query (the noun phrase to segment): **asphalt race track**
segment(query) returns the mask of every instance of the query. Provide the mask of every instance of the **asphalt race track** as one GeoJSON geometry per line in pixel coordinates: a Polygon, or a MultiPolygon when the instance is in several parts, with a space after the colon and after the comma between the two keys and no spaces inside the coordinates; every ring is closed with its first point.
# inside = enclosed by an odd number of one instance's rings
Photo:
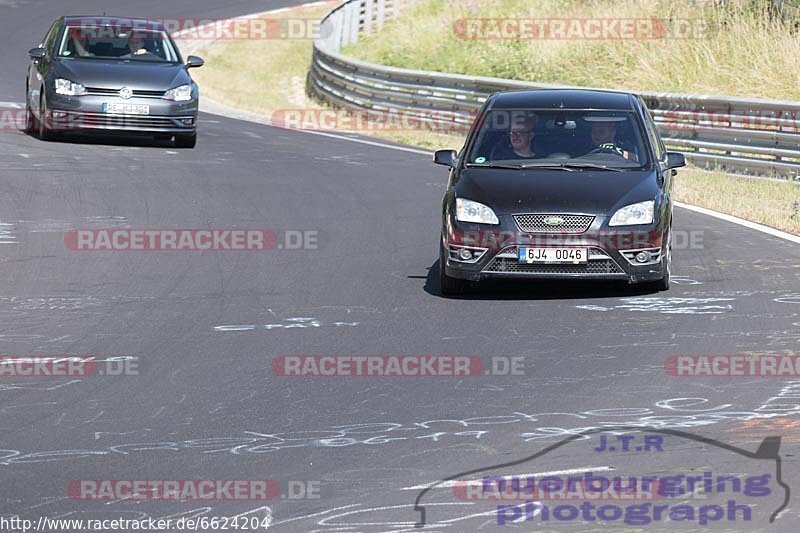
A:
{"type": "MultiPolygon", "coordinates": [[[[616,285],[545,283],[523,285],[495,284],[465,299],[444,299],[437,288],[439,206],[447,172],[425,155],[202,114],[197,149],[180,151],[163,142],[82,138],[49,143],[6,128],[0,136],[0,354],[84,354],[138,357],[139,375],[0,379],[0,517],[89,519],[191,517],[257,517],[278,532],[411,532],[421,516],[413,509],[419,490],[439,480],[529,457],[585,428],[620,426],[682,431],[754,452],[765,436],[781,436],[782,479],[800,495],[800,470],[794,456],[800,442],[800,396],[788,378],[674,378],[663,366],[670,355],[794,354],[800,341],[800,244],[677,207],[674,226],[684,236],[675,253],[675,283],[668,293],[647,293],[616,285]],[[69,228],[258,228],[318,231],[319,249],[258,252],[83,252],[70,250],[63,241],[69,228]],[[275,375],[269,362],[285,354],[447,354],[524,358],[524,375],[424,378],[294,378],[275,375]],[[271,501],[88,501],[69,497],[70,480],[302,480],[320,488],[319,498],[277,498],[271,501]]],[[[0,0],[0,101],[22,102],[27,54],[58,15],[107,13],[152,18],[237,16],[293,3],[269,0],[193,1],[0,0]]],[[[550,453],[504,469],[505,473],[648,472],[708,471],[755,475],[775,471],[775,461],[745,456],[691,437],[663,433],[663,451],[604,452],[598,434],[570,441],[550,453]]],[[[428,491],[425,530],[457,533],[479,531],[697,529],[692,521],[640,526],[561,519],[500,520],[495,505],[457,498],[450,484],[428,491]]],[[[800,518],[792,499],[772,524],[766,519],[785,499],[776,491],[766,497],[751,497],[752,521],[721,519],[708,525],[713,530],[798,531],[800,518]]]]}

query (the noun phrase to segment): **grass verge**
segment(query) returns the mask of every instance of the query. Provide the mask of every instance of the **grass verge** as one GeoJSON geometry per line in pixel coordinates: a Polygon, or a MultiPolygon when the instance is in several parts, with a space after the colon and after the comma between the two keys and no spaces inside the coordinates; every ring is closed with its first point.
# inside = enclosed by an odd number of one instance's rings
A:
{"type": "Polygon", "coordinates": [[[800,54],[800,33],[789,23],[771,18],[767,12],[768,0],[734,0],[722,8],[709,1],[642,0],[623,2],[612,0],[428,0],[411,5],[381,31],[342,51],[347,54],[371,62],[400,67],[566,85],[646,91],[713,94],[800,100],[800,71],[795,64],[800,54]],[[644,25],[629,32],[616,25],[599,33],[592,22],[612,20],[644,25]],[[531,30],[520,24],[525,20],[539,23],[531,30]],[[554,21],[571,24],[561,28],[554,21]]]}
{"type": "Polygon", "coordinates": [[[720,172],[709,172],[691,168],[679,171],[673,195],[680,201],[733,215],[748,220],[800,235],[800,185],[786,181],[761,180],[754,178],[736,177],[720,172]]]}
{"type": "MultiPolygon", "coordinates": [[[[192,72],[202,90],[203,97],[266,117],[271,117],[275,111],[291,109],[325,109],[305,95],[305,79],[311,56],[312,44],[310,40],[256,40],[222,41],[200,45],[195,42],[180,43],[183,50],[191,44],[192,53],[198,53],[206,59],[206,66],[192,72]]],[[[735,177],[719,172],[708,172],[691,168],[680,170],[676,183],[675,197],[681,201],[730,214],[800,235],[800,185],[794,184],[735,177]]],[[[463,143],[463,137],[424,131],[371,131],[370,135],[392,141],[432,150],[440,148],[459,148],[463,143]]],[[[321,18],[332,7],[318,6],[275,15],[270,18],[321,18]]],[[[415,59],[429,61],[435,54],[418,54],[415,59]]],[[[386,42],[392,42],[389,33],[386,42]]]]}

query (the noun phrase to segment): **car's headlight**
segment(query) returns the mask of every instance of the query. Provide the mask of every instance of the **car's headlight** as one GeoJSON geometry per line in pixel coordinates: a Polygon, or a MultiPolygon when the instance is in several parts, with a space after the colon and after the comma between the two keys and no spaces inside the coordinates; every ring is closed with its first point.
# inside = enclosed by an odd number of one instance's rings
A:
{"type": "Polygon", "coordinates": [[[191,100],[192,96],[192,89],[191,85],[186,84],[169,90],[164,94],[163,98],[168,100],[179,101],[187,101],[191,100]]]}
{"type": "Polygon", "coordinates": [[[654,217],[654,206],[655,202],[652,200],[642,202],[626,206],[616,211],[609,222],[609,226],[620,226],[633,225],[652,224],[654,217]]]}
{"type": "Polygon", "coordinates": [[[87,90],[85,86],[71,81],[69,80],[59,78],[55,80],[55,90],[57,94],[71,96],[79,96],[87,94],[87,90]]]}
{"type": "Polygon", "coordinates": [[[456,220],[463,222],[469,222],[489,224],[499,224],[499,221],[492,209],[480,203],[462,198],[456,198],[456,220]]]}

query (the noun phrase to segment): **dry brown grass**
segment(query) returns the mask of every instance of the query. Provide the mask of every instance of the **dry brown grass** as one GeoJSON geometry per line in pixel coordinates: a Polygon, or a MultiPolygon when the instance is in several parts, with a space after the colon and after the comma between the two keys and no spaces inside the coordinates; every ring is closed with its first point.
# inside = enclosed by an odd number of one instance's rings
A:
{"type": "MultiPolygon", "coordinates": [[[[349,54],[367,61],[400,67],[557,84],[645,91],[716,94],[800,100],[800,70],[796,67],[800,53],[800,36],[783,23],[769,19],[763,11],[743,8],[715,9],[707,2],[679,0],[427,0],[413,5],[382,31],[345,50],[349,54]],[[504,39],[490,38],[465,39],[457,30],[456,21],[480,19],[656,19],[663,22],[664,38],[604,39],[504,39]]],[[[474,34],[480,37],[495,36],[487,25],[474,34]]],[[[742,7],[751,2],[737,2],[742,7]]]]}

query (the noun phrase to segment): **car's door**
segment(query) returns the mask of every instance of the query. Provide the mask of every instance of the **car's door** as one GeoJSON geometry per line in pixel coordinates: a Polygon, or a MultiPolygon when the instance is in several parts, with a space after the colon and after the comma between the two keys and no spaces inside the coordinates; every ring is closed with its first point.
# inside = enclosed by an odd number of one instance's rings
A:
{"type": "Polygon", "coordinates": [[[666,167],[667,153],[662,140],[659,134],[654,120],[649,110],[644,107],[646,128],[648,137],[659,168],[659,174],[662,178],[662,187],[667,194],[671,191],[672,181],[672,173],[668,170],[662,170],[666,167]]]}

